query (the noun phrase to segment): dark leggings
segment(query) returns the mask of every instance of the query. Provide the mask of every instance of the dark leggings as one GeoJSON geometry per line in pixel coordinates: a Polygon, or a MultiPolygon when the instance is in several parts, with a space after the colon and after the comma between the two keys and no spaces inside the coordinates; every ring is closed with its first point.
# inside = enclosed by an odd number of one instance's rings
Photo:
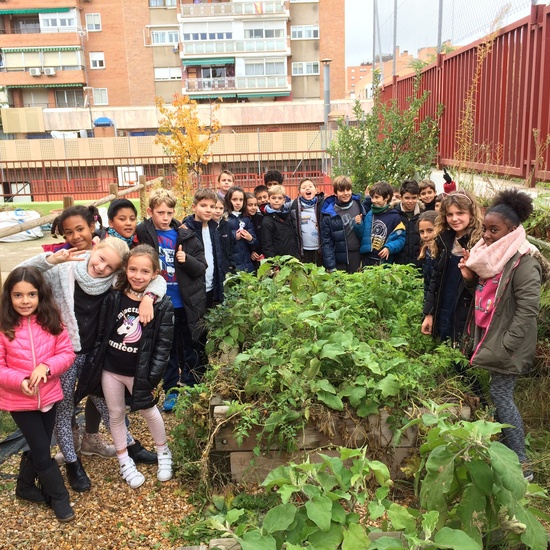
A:
{"type": "Polygon", "coordinates": [[[496,419],[499,423],[510,424],[513,428],[502,428],[502,442],[517,454],[521,464],[528,461],[525,450],[525,438],[523,424],[521,416],[514,402],[514,393],[517,377],[512,375],[505,375],[491,372],[490,391],[491,398],[496,408],[496,419]]]}
{"type": "Polygon", "coordinates": [[[36,472],[46,471],[51,464],[51,454],[50,447],[56,416],[56,405],[46,412],[37,411],[28,411],[12,412],[11,416],[23,435],[29,447],[34,466],[36,472]]]}

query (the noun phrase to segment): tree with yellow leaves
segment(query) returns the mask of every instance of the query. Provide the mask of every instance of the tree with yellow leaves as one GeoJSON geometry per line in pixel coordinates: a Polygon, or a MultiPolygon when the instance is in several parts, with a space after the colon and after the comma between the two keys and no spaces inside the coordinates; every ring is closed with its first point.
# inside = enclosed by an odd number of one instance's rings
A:
{"type": "Polygon", "coordinates": [[[199,180],[203,166],[209,163],[211,145],[219,139],[219,132],[221,125],[215,116],[220,104],[211,105],[209,119],[205,123],[199,115],[196,102],[188,97],[176,93],[171,104],[166,104],[162,98],[156,97],[156,106],[160,115],[159,122],[159,130],[155,140],[155,144],[161,144],[166,154],[174,158],[176,166],[176,178],[173,188],[178,197],[178,215],[188,213],[194,193],[194,181],[199,180]]]}

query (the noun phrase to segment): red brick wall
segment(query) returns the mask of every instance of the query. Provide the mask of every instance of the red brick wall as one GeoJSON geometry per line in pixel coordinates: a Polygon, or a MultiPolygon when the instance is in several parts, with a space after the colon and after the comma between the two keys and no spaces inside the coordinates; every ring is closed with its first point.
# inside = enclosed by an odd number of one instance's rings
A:
{"type": "MultiPolygon", "coordinates": [[[[346,78],[345,69],[345,0],[319,0],[320,54],[320,59],[327,58],[333,59],[330,66],[331,94],[331,99],[345,99],[346,78]]],[[[323,68],[321,65],[321,77],[320,98],[323,99],[323,68]]]]}

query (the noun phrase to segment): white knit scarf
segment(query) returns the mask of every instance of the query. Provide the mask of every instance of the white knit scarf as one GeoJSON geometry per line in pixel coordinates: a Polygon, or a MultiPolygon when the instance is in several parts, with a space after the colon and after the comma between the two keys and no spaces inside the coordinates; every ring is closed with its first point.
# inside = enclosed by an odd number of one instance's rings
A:
{"type": "Polygon", "coordinates": [[[470,251],[470,256],[465,265],[477,274],[481,279],[489,279],[502,272],[507,262],[518,252],[524,254],[530,251],[529,243],[526,238],[526,233],[521,224],[518,228],[488,246],[482,238],[470,251]]]}
{"type": "Polygon", "coordinates": [[[110,289],[113,283],[113,280],[118,272],[114,272],[106,277],[96,278],[91,277],[88,272],[88,266],[90,258],[90,253],[86,253],[84,261],[78,261],[74,266],[74,271],[75,279],[79,286],[86,294],[94,296],[99,295],[110,289]]]}

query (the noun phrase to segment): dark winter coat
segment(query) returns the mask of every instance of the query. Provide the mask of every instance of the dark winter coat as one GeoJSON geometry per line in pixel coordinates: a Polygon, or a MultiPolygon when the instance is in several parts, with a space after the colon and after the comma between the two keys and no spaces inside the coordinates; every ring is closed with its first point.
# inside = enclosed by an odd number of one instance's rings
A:
{"type": "MultiPolygon", "coordinates": [[[[321,212],[321,236],[323,263],[324,267],[328,270],[332,270],[336,269],[338,265],[348,264],[348,250],[344,226],[341,218],[337,213],[334,208],[337,196],[333,195],[326,198],[323,204],[321,212]]],[[[361,214],[365,216],[365,211],[361,203],[359,195],[353,194],[351,198],[359,203],[361,214]]]]}
{"type": "MultiPolygon", "coordinates": [[[[208,227],[213,248],[214,264],[214,274],[213,301],[219,303],[223,302],[224,296],[223,291],[223,287],[226,275],[230,271],[233,264],[232,255],[231,231],[226,223],[221,226],[211,219],[208,223],[208,227]],[[222,240],[228,241],[222,245],[222,240]]],[[[202,222],[195,220],[192,214],[183,220],[182,224],[194,232],[198,239],[204,247],[202,228],[202,222]]]]}
{"type": "MultiPolygon", "coordinates": [[[[142,328],[142,335],[137,360],[136,372],[133,385],[130,408],[134,411],[151,408],[159,401],[155,390],[162,379],[169,359],[172,346],[174,316],[172,303],[170,297],[166,296],[154,305],[154,319],[142,328]]],[[[113,330],[120,307],[122,292],[114,290],[105,299],[102,304],[96,342],[93,351],[88,354],[87,362],[82,371],[75,396],[75,402],[79,402],[87,395],[95,395],[103,397],[101,382],[102,371],[110,334],[113,330]]]]}
{"type": "Polygon", "coordinates": [[[290,255],[300,259],[300,254],[298,243],[298,238],[295,230],[291,223],[290,212],[282,216],[275,212],[269,212],[266,210],[261,227],[261,235],[262,251],[266,259],[277,256],[290,255]]]}
{"type": "MultiPolygon", "coordinates": [[[[203,319],[206,308],[205,274],[207,266],[203,246],[193,231],[184,226],[180,226],[174,219],[171,226],[178,231],[175,251],[181,246],[186,255],[186,260],[183,264],[175,260],[174,264],[179,290],[184,304],[189,329],[194,341],[199,341],[205,330],[203,319]]],[[[151,245],[158,251],[158,240],[156,230],[152,221],[148,219],[137,226],[136,232],[139,242],[151,245]]]]}
{"type": "Polygon", "coordinates": [[[406,231],[406,236],[405,245],[401,251],[395,255],[394,262],[398,264],[412,264],[419,268],[421,267],[421,262],[418,258],[420,252],[421,242],[418,226],[419,217],[422,210],[419,204],[415,205],[414,215],[410,218],[402,209],[400,202],[395,208],[400,215],[406,231]]]}
{"type": "Polygon", "coordinates": [[[233,251],[233,260],[237,271],[255,272],[255,268],[250,256],[251,256],[251,252],[256,250],[257,242],[257,237],[251,222],[249,218],[245,216],[236,216],[231,213],[227,213],[227,222],[232,234],[234,246],[233,251]],[[244,224],[244,229],[246,230],[252,235],[253,239],[249,242],[243,239],[236,239],[236,232],[239,228],[240,221],[244,224]]]}
{"type": "MultiPolygon", "coordinates": [[[[475,324],[474,311],[472,306],[467,328],[465,332],[469,345],[465,351],[468,356],[472,354],[471,365],[502,374],[518,375],[527,373],[532,366],[537,342],[537,318],[539,309],[541,286],[541,264],[530,254],[521,255],[518,251],[505,265],[497,290],[494,305],[494,312],[485,333],[475,324]]],[[[474,293],[477,279],[465,283],[474,293]]]]}
{"type": "MultiPolygon", "coordinates": [[[[290,211],[291,222],[295,230],[297,236],[300,256],[303,260],[303,247],[301,227],[301,204],[299,198],[298,198],[291,202],[290,211]]],[[[321,214],[324,202],[324,192],[316,193],[317,202],[315,208],[317,219],[317,223],[319,231],[319,243],[318,254],[321,255],[321,224],[322,214],[321,214]]]]}
{"type": "MultiPolygon", "coordinates": [[[[433,315],[433,336],[439,336],[437,329],[442,295],[446,277],[455,237],[455,232],[452,230],[446,230],[437,236],[435,241],[438,252],[438,254],[433,263],[433,270],[428,290],[425,298],[423,310],[424,315],[433,315]]],[[[462,333],[465,326],[468,313],[472,299],[472,295],[465,286],[461,276],[456,298],[454,312],[454,321],[453,325],[457,337],[452,340],[457,341],[462,333]]],[[[467,249],[470,235],[468,234],[461,237],[459,240],[461,247],[467,249]]]]}

